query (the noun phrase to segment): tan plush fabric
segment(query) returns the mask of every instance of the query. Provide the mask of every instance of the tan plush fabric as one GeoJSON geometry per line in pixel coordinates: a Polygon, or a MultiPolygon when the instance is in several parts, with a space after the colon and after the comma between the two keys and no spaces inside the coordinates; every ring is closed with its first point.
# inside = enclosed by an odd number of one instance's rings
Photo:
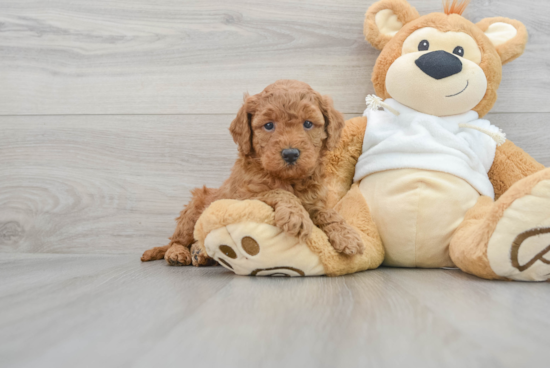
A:
{"type": "Polygon", "coordinates": [[[487,256],[486,245],[496,224],[486,220],[486,216],[494,207],[494,201],[489,197],[484,196],[479,198],[475,206],[468,211],[463,222],[456,231],[451,241],[450,248],[450,256],[454,263],[458,267],[463,271],[485,279],[501,279],[491,268],[487,256]]]}
{"type": "Polygon", "coordinates": [[[194,238],[202,242],[211,231],[238,222],[251,222],[264,223],[274,225],[275,223],[273,209],[264,203],[256,200],[246,200],[240,201],[223,199],[217,201],[206,209],[195,226],[194,233],[194,238]]]}
{"type": "MultiPolygon", "coordinates": [[[[220,200],[211,204],[203,213],[197,222],[195,229],[195,237],[209,256],[213,258],[225,267],[240,275],[252,275],[260,269],[258,276],[274,273],[290,274],[288,270],[295,270],[290,276],[309,276],[326,274],[319,257],[308,246],[297,238],[288,235],[275,226],[274,211],[269,205],[257,200],[220,200]],[[247,237],[254,240],[259,251],[253,256],[246,252],[242,240],[247,237]],[[228,252],[233,256],[226,256],[228,252]]],[[[315,226],[310,239],[324,239],[328,247],[332,249],[324,233],[315,226]]]]}
{"type": "Polygon", "coordinates": [[[514,38],[504,43],[497,45],[496,49],[501,59],[502,64],[505,64],[514,60],[523,54],[528,40],[528,33],[526,27],[519,21],[503,17],[496,17],[492,18],[486,18],[476,24],[478,28],[485,32],[489,29],[490,26],[496,23],[504,23],[512,25],[517,31],[517,33],[514,38]]]}
{"type": "Polygon", "coordinates": [[[487,246],[487,256],[492,270],[500,276],[523,281],[546,281],[550,275],[550,179],[537,184],[528,195],[519,198],[510,205],[503,213],[487,246]]]}
{"type": "Polygon", "coordinates": [[[319,275],[318,263],[324,266],[324,275],[336,276],[379,267],[384,257],[384,251],[375,226],[371,219],[367,205],[356,185],[354,186],[339,203],[336,208],[348,223],[359,231],[366,248],[363,254],[352,257],[337,253],[330,244],[326,235],[314,226],[311,236],[305,244],[294,238],[288,236],[275,227],[274,213],[271,207],[262,202],[254,200],[239,201],[235,200],[221,200],[215,202],[207,208],[198,220],[195,230],[195,237],[204,247],[208,255],[219,261],[225,266],[229,263],[237,274],[249,274],[258,269],[270,269],[284,267],[290,267],[302,270],[305,275],[319,275]],[[264,246],[266,251],[257,257],[243,256],[241,241],[246,236],[254,239],[262,250],[264,246]],[[237,255],[236,261],[223,256],[223,251],[219,250],[222,244],[231,247],[237,255]]]}
{"type": "Polygon", "coordinates": [[[464,218],[467,211],[474,206],[480,195],[472,186],[462,179],[446,173],[413,169],[402,169],[379,172],[368,176],[361,181],[360,189],[366,199],[381,236],[386,253],[384,265],[398,267],[415,267],[428,268],[451,267],[455,266],[449,255],[448,248],[453,234],[464,218]]]}
{"type": "Polygon", "coordinates": [[[240,275],[266,276],[271,275],[310,276],[325,275],[325,270],[318,256],[311,251],[307,244],[300,242],[298,238],[289,235],[275,226],[263,223],[251,222],[238,222],[214,230],[209,233],[204,242],[208,255],[214,258],[223,266],[240,275]]]}
{"type": "Polygon", "coordinates": [[[416,9],[410,5],[406,0],[382,0],[372,5],[365,14],[364,31],[365,39],[380,50],[390,41],[393,35],[385,33],[379,29],[379,24],[376,23],[377,13],[389,10],[397,17],[397,21],[403,24],[408,23],[415,19],[419,18],[420,16],[416,9]]]}
{"type": "Polygon", "coordinates": [[[352,186],[355,167],[358,159],[362,152],[362,144],[367,122],[366,117],[357,117],[348,120],[342,133],[339,145],[333,150],[327,153],[325,164],[326,180],[326,184],[328,188],[328,206],[332,208],[343,198],[352,186]]]}
{"type": "Polygon", "coordinates": [[[432,27],[444,32],[464,32],[472,37],[477,42],[482,54],[482,59],[479,65],[485,73],[487,80],[487,90],[483,99],[473,110],[477,112],[481,118],[488,113],[496,101],[497,97],[497,90],[502,78],[502,63],[499,55],[490,41],[479,27],[462,17],[456,14],[447,15],[442,13],[432,13],[405,24],[401,31],[390,40],[385,46],[377,60],[372,76],[372,81],[377,95],[385,99],[393,97],[386,91],[386,76],[390,67],[402,54],[402,46],[409,35],[421,28],[428,27],[432,27]]]}
{"type": "Polygon", "coordinates": [[[310,248],[319,255],[329,276],[337,276],[369,269],[377,268],[382,262],[384,258],[384,249],[376,225],[372,219],[367,203],[360,191],[358,185],[354,185],[350,190],[335,207],[336,211],[353,227],[358,230],[365,246],[365,250],[363,254],[350,257],[337,253],[325,242],[320,240],[309,244],[310,248]]]}
{"type": "Polygon", "coordinates": [[[387,93],[396,101],[417,111],[436,116],[446,116],[464,114],[480,103],[484,97],[487,89],[487,81],[484,70],[479,65],[482,59],[481,52],[476,40],[465,32],[443,32],[436,28],[430,27],[424,27],[413,32],[404,42],[402,49],[402,55],[394,61],[386,76],[385,84],[387,93]],[[429,40],[429,46],[430,50],[446,51],[451,56],[458,44],[461,46],[463,55],[460,59],[462,67],[460,72],[442,79],[436,79],[426,74],[416,63],[422,57],[429,57],[432,51],[419,52],[418,45],[429,40]],[[447,95],[455,95],[451,98],[447,95]]]}
{"type": "Polygon", "coordinates": [[[497,199],[509,189],[513,184],[526,177],[544,169],[544,165],[539,163],[523,150],[508,140],[502,145],[497,148],[493,164],[488,174],[495,191],[495,199],[497,199]]]}
{"type": "MultiPolygon", "coordinates": [[[[529,196],[535,187],[541,182],[550,180],[550,169],[545,169],[522,179],[514,185],[495,202],[487,197],[481,197],[476,205],[467,213],[464,221],[457,230],[451,241],[450,252],[451,258],[460,269],[468,273],[487,279],[506,279],[494,272],[490,265],[487,253],[488,244],[505,212],[516,200],[529,196]]],[[[527,205],[522,209],[527,212],[531,210],[527,205]]],[[[537,227],[538,223],[531,223],[532,227],[537,227]]]]}

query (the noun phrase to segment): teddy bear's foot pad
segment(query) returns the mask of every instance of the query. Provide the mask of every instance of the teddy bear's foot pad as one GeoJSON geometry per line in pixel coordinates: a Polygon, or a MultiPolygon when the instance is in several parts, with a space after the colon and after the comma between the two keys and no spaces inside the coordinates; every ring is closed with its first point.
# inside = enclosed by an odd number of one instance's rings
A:
{"type": "Polygon", "coordinates": [[[208,255],[220,263],[221,265],[239,275],[260,276],[283,276],[287,277],[302,276],[312,276],[326,274],[318,256],[312,252],[306,244],[300,242],[297,238],[290,236],[276,227],[265,223],[243,222],[228,225],[211,231],[205,239],[204,244],[208,255]]]}
{"type": "Polygon", "coordinates": [[[550,279],[550,180],[545,180],[536,185],[530,194],[516,200],[506,209],[491,238],[488,245],[487,253],[491,267],[497,275],[519,281],[546,281],[550,279]]]}

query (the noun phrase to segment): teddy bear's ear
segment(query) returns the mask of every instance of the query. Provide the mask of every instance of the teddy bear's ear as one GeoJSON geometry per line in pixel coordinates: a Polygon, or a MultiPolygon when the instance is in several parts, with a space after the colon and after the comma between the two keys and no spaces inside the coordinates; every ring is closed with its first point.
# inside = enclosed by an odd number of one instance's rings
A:
{"type": "Polygon", "coordinates": [[[381,50],[402,27],[413,20],[419,18],[419,14],[416,9],[409,4],[406,0],[381,0],[370,7],[366,12],[364,26],[364,33],[366,40],[376,48],[381,50]]]}
{"type": "Polygon", "coordinates": [[[476,24],[486,35],[495,47],[500,57],[503,65],[504,64],[511,61],[522,55],[525,49],[528,39],[528,34],[525,26],[519,21],[501,17],[497,17],[493,18],[487,18],[476,24]]]}

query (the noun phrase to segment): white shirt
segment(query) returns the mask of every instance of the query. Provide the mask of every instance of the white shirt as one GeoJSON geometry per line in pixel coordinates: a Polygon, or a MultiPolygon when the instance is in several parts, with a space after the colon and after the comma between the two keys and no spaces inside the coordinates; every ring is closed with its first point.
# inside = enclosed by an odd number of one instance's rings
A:
{"type": "Polygon", "coordinates": [[[354,180],[358,181],[371,174],[386,170],[410,168],[430,170],[448,173],[464,179],[481,194],[494,198],[494,189],[487,174],[493,163],[496,150],[496,142],[488,135],[473,129],[459,127],[458,124],[465,123],[496,133],[501,131],[487,120],[479,119],[477,112],[472,111],[459,115],[440,117],[421,113],[405,106],[392,99],[383,102],[401,113],[398,117],[386,110],[380,111],[366,110],[364,115],[368,118],[362,153],[357,163],[354,180]]]}

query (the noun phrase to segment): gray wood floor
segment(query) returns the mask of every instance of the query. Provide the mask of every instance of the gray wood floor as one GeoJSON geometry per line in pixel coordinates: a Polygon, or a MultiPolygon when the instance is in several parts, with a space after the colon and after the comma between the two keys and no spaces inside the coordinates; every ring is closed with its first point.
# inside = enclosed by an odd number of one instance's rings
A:
{"type": "MultiPolygon", "coordinates": [[[[482,281],[453,270],[413,270],[383,269],[340,278],[253,279],[234,276],[221,268],[171,268],[160,262],[141,264],[138,257],[144,249],[163,244],[172,231],[175,217],[189,197],[189,190],[199,185],[218,186],[228,174],[237,152],[227,130],[246,90],[254,94],[279,78],[300,79],[334,98],[336,107],[350,117],[362,114],[365,95],[373,92],[370,75],[378,53],[362,39],[363,14],[374,0],[308,0],[300,1],[232,0],[54,0],[0,0],[0,367],[88,367],[153,366],[304,367],[366,366],[487,367],[548,366],[550,285],[482,281]]],[[[513,141],[549,167],[550,102],[550,21],[550,2],[543,0],[473,1],[465,15],[474,21],[493,16],[513,17],[525,22],[531,37],[525,56],[505,66],[499,99],[489,117],[513,141]]],[[[440,0],[409,0],[422,14],[441,10],[440,0]]]]}
{"type": "Polygon", "coordinates": [[[339,278],[322,277],[299,279],[238,277],[220,267],[201,269],[168,267],[162,262],[141,264],[136,255],[42,255],[12,254],[0,258],[0,331],[2,367],[126,367],[181,366],[200,367],[547,367],[550,338],[550,297],[547,284],[506,283],[481,280],[454,270],[423,270],[381,269],[339,278]]]}

